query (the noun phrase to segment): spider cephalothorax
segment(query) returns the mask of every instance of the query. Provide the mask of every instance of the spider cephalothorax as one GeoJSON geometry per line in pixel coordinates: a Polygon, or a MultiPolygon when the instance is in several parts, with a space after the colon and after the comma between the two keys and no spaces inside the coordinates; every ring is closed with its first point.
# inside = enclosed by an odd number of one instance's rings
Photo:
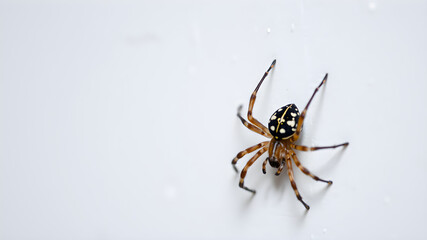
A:
{"type": "Polygon", "coordinates": [[[252,112],[256,97],[257,92],[270,70],[274,67],[276,61],[275,59],[258,84],[251,96],[247,115],[249,123],[240,115],[241,106],[239,107],[237,115],[245,126],[249,129],[270,139],[270,141],[265,141],[241,151],[237,155],[232,161],[233,167],[237,172],[236,164],[238,160],[247,154],[252,152],[258,150],[252,158],[246,164],[241,173],[239,184],[240,187],[251,192],[255,193],[255,191],[244,186],[244,181],[248,168],[263,154],[268,151],[268,156],[263,163],[262,168],[263,173],[266,174],[266,166],[268,162],[272,168],[277,168],[276,175],[280,174],[286,164],[288,175],[293,189],[299,201],[304,205],[307,210],[310,208],[303,200],[298,190],[294,179],[292,167],[292,161],[305,174],[311,177],[315,180],[332,184],[331,180],[324,180],[316,176],[304,167],[300,163],[294,150],[307,151],[313,151],[321,149],[334,148],[342,146],[348,146],[348,142],[341,144],[331,146],[319,147],[308,147],[294,144],[298,139],[302,130],[303,122],[308,108],[313,98],[319,89],[327,80],[328,75],[327,73],[319,86],[315,90],[309,101],[301,114],[295,104],[289,104],[280,108],[271,116],[268,124],[268,128],[266,127],[252,116],[252,112]]]}

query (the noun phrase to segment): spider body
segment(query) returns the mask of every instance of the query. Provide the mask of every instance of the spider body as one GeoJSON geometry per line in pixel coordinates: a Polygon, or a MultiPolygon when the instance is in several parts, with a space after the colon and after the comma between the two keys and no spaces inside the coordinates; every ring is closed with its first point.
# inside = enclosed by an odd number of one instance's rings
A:
{"type": "Polygon", "coordinates": [[[251,130],[270,139],[269,141],[265,141],[248,148],[238,153],[236,157],[232,160],[232,164],[237,173],[236,164],[238,160],[247,154],[256,151],[255,155],[249,160],[241,172],[240,177],[239,186],[248,191],[255,193],[255,191],[245,186],[244,181],[245,177],[250,166],[264,153],[268,151],[268,156],[263,163],[262,168],[263,173],[266,174],[266,166],[268,162],[272,168],[277,168],[276,175],[280,175],[285,166],[292,187],[298,200],[302,203],[307,210],[310,208],[303,200],[298,190],[294,179],[292,162],[305,174],[313,178],[314,180],[332,184],[332,181],[322,179],[313,174],[301,164],[294,150],[305,151],[311,151],[348,146],[348,142],[331,146],[315,147],[308,147],[294,144],[298,139],[301,133],[304,120],[307,110],[313,98],[319,89],[327,80],[328,75],[327,73],[319,86],[315,90],[301,114],[295,104],[289,104],[278,109],[269,119],[268,128],[266,127],[252,116],[252,112],[256,97],[257,92],[270,70],[274,67],[276,60],[274,60],[258,84],[251,96],[247,115],[249,122],[244,119],[240,114],[242,106],[238,108],[237,116],[246,127],[251,130]]]}
{"type": "Polygon", "coordinates": [[[289,104],[280,108],[271,116],[268,124],[268,128],[271,135],[276,139],[286,139],[292,136],[296,132],[299,116],[300,114],[298,109],[295,104],[289,104]]]}

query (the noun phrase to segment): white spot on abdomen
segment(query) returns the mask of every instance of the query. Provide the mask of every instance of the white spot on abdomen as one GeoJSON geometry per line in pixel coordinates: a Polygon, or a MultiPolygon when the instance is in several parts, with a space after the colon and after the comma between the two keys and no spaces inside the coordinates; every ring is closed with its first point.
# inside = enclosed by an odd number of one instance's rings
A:
{"type": "Polygon", "coordinates": [[[276,129],[274,128],[276,127],[272,126],[269,128],[273,131],[276,129]]]}
{"type": "Polygon", "coordinates": [[[285,133],[285,129],[282,128],[278,131],[283,134],[285,133]]]}
{"type": "Polygon", "coordinates": [[[291,126],[289,127],[294,127],[295,125],[295,120],[289,120],[291,121],[287,121],[287,125],[291,126]]]}
{"type": "Polygon", "coordinates": [[[271,118],[271,120],[275,120],[277,118],[274,114],[271,118]]]}

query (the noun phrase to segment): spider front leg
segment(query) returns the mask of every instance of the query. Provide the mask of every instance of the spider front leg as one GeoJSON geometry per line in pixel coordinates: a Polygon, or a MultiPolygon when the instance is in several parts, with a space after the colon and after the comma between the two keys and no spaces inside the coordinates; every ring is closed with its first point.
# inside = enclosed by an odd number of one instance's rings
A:
{"type": "Polygon", "coordinates": [[[290,146],[295,149],[301,151],[313,151],[325,149],[328,149],[340,147],[345,147],[349,145],[349,143],[347,142],[344,143],[331,146],[312,147],[310,147],[299,145],[291,144],[290,146]]]}
{"type": "Polygon", "coordinates": [[[246,127],[250,130],[264,136],[268,138],[270,138],[272,137],[268,130],[267,131],[263,130],[252,124],[248,122],[242,117],[240,113],[243,106],[241,104],[238,108],[237,116],[246,127]]]}
{"type": "Polygon", "coordinates": [[[291,151],[291,155],[297,167],[305,174],[311,177],[315,180],[317,181],[321,181],[329,184],[330,186],[333,182],[330,180],[324,180],[311,173],[308,169],[303,166],[302,165],[298,159],[295,153],[296,152],[291,151]]]}
{"type": "Polygon", "coordinates": [[[284,165],[283,160],[280,164],[280,166],[278,168],[277,172],[274,174],[277,176],[279,176],[282,171],[284,167],[284,165]]]}
{"type": "Polygon", "coordinates": [[[265,132],[269,133],[268,129],[265,126],[252,116],[252,112],[256,98],[257,91],[258,91],[265,78],[266,78],[269,73],[270,70],[275,66],[276,60],[274,60],[268,69],[264,74],[257,86],[253,92],[250,99],[248,111],[247,116],[249,121],[261,129],[265,132]]]}
{"type": "Polygon", "coordinates": [[[259,150],[247,163],[243,169],[241,173],[241,177],[239,183],[239,187],[243,188],[244,189],[253,193],[256,193],[256,191],[248,188],[245,186],[244,185],[244,179],[250,166],[264,153],[267,151],[268,147],[265,146],[259,150]]]}
{"type": "Polygon", "coordinates": [[[304,206],[308,211],[310,209],[309,205],[308,205],[303,201],[301,196],[297,188],[294,178],[292,167],[292,163],[289,155],[287,153],[286,158],[286,162],[288,175],[291,183],[291,185],[294,191],[297,198],[304,206]]]}
{"type": "Polygon", "coordinates": [[[323,84],[325,83],[328,77],[328,74],[326,74],[324,78],[317,88],[315,90],[309,101],[303,111],[300,116],[297,124],[297,128],[294,135],[292,136],[291,141],[291,142],[295,142],[299,138],[306,113],[309,106],[315,95],[323,84]]]}
{"type": "Polygon", "coordinates": [[[266,141],[250,147],[238,153],[235,158],[231,161],[233,167],[236,172],[238,172],[238,170],[236,166],[235,165],[239,159],[246,155],[247,154],[252,152],[262,147],[267,145],[269,142],[270,141],[266,141]]]}
{"type": "Polygon", "coordinates": [[[266,174],[266,166],[269,160],[269,157],[267,157],[264,161],[262,165],[262,170],[263,174],[266,174]]]}

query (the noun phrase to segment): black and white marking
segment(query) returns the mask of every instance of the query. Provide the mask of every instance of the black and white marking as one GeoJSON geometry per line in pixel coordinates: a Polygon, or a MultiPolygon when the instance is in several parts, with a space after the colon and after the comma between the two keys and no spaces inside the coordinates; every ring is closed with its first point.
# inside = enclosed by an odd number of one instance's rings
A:
{"type": "Polygon", "coordinates": [[[271,134],[277,139],[286,139],[292,136],[296,131],[298,121],[300,113],[298,109],[295,104],[289,104],[279,109],[275,112],[273,114],[269,120],[268,128],[271,134]]]}

